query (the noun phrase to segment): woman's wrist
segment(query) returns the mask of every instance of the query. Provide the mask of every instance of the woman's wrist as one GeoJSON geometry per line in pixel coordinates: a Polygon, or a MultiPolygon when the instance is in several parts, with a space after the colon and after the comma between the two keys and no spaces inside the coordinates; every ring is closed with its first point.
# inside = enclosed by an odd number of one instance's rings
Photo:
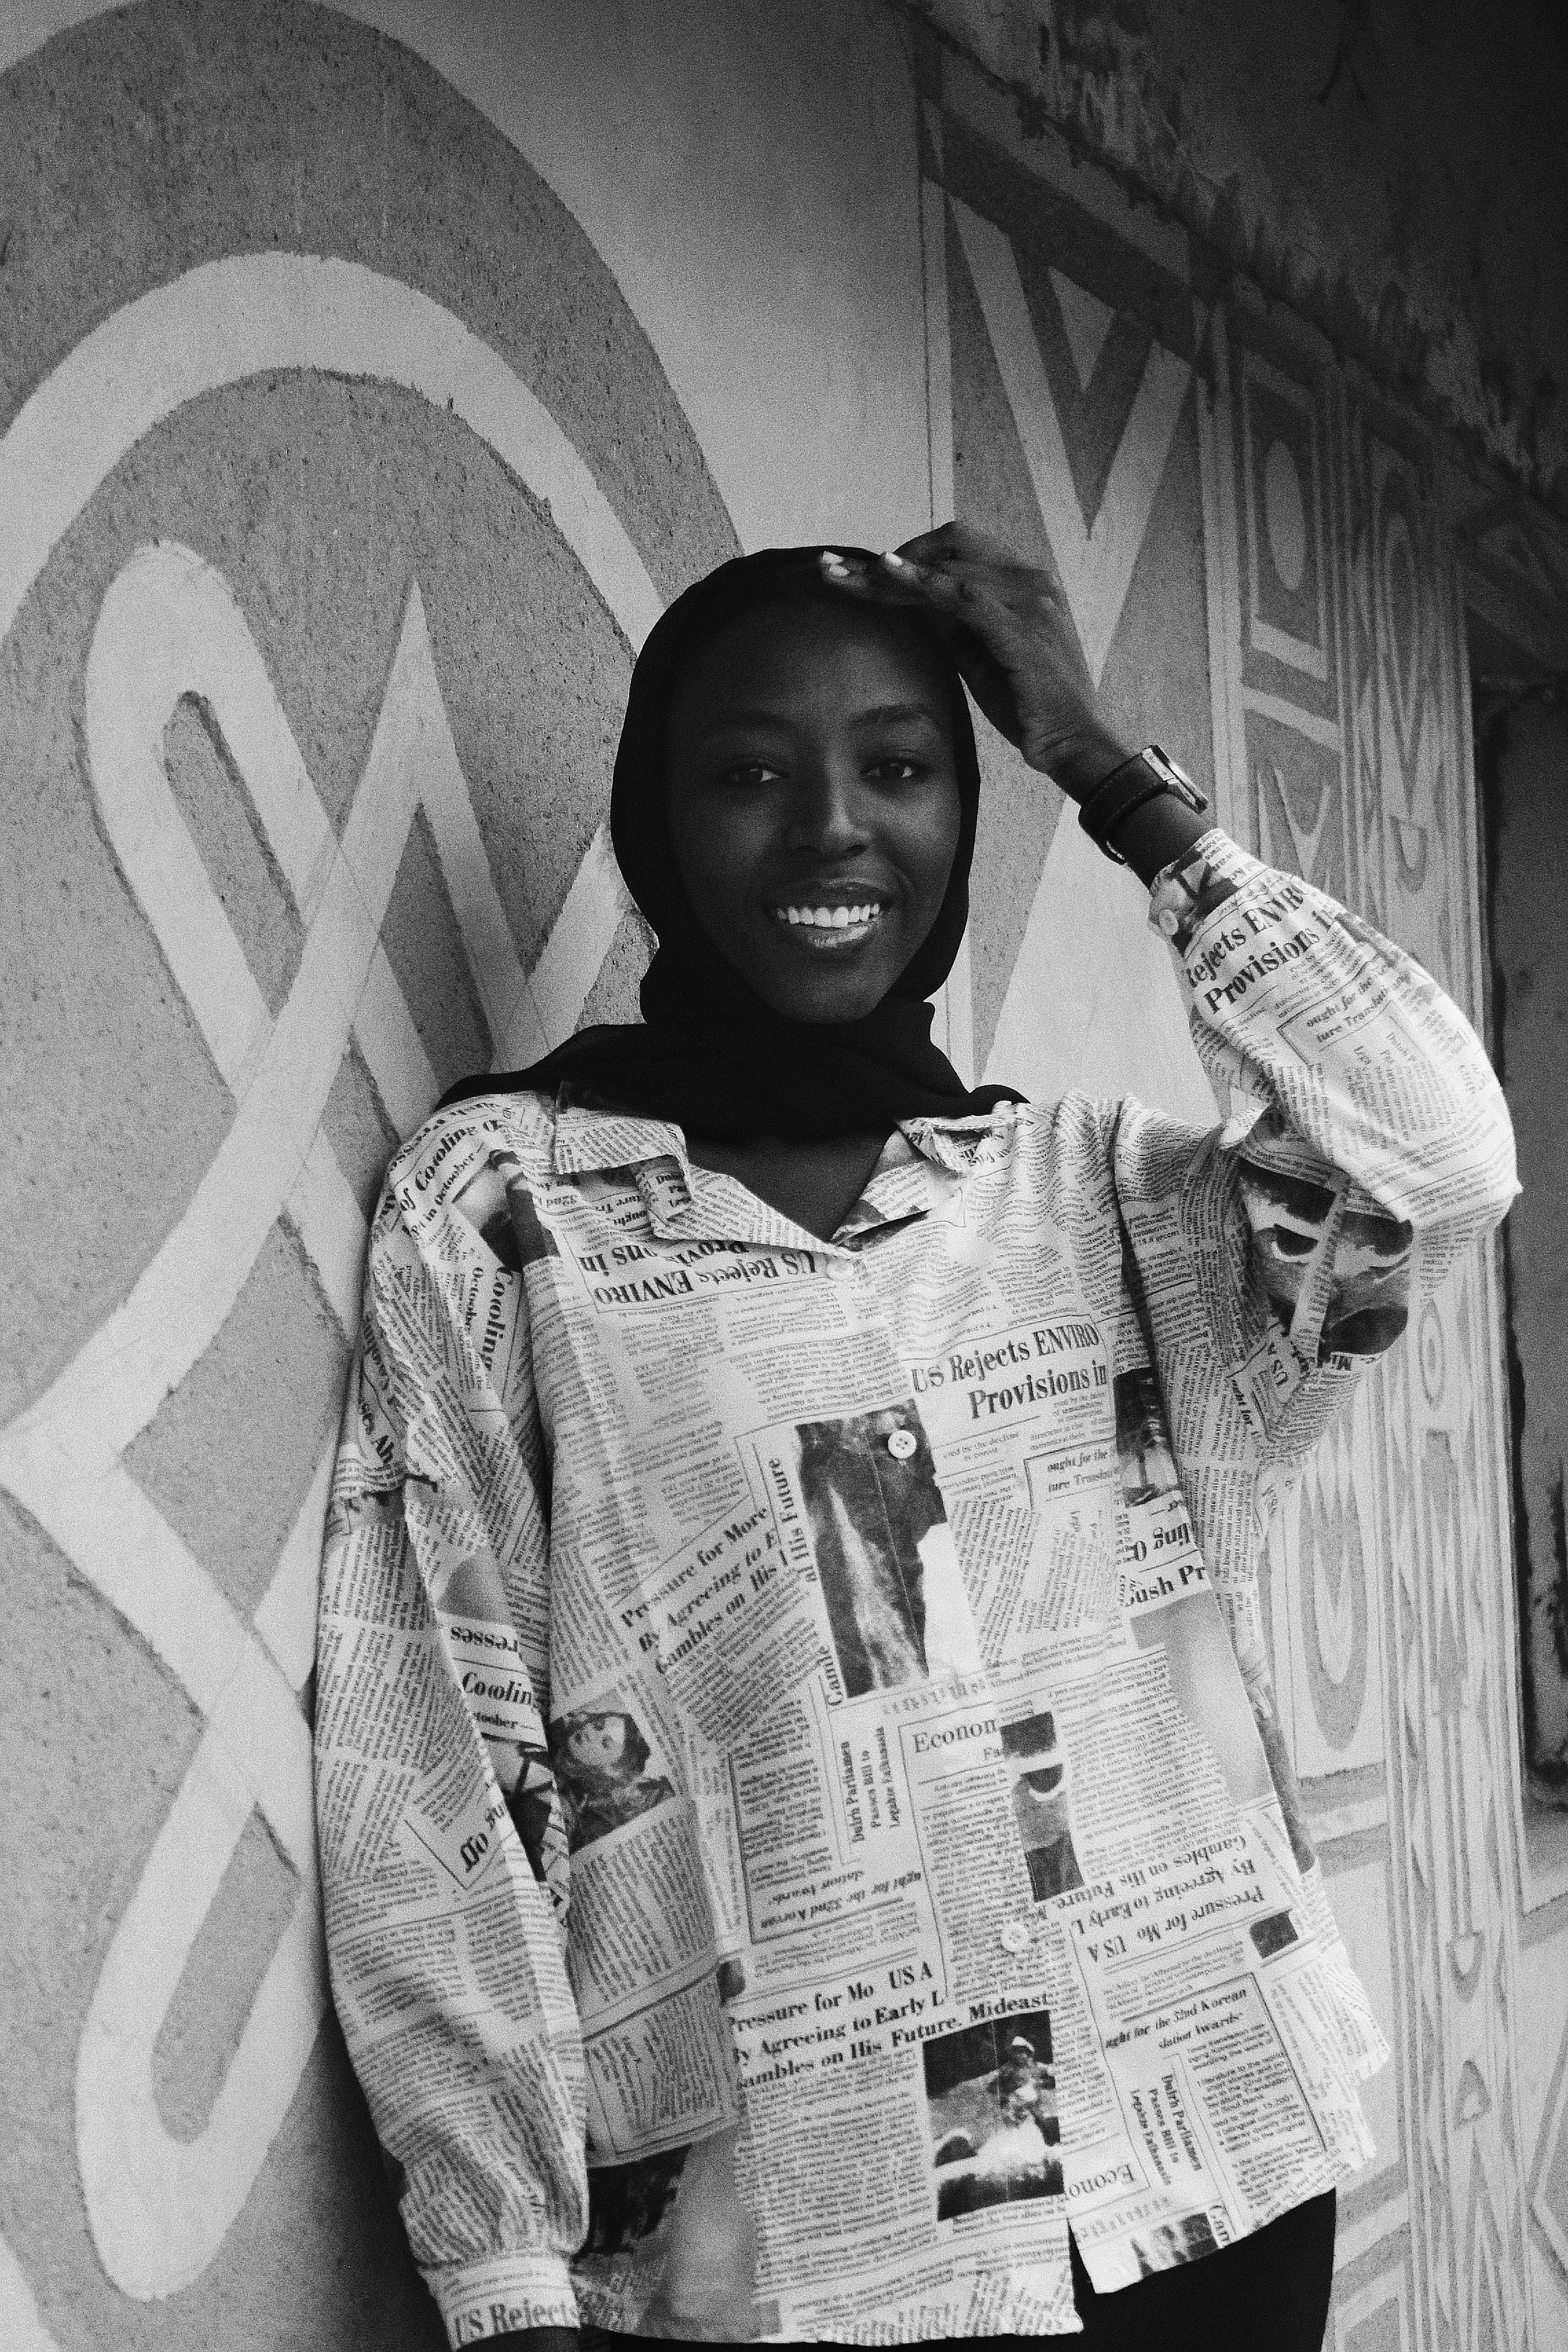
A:
{"type": "Polygon", "coordinates": [[[1159,874],[1193,846],[1215,824],[1212,812],[1195,812],[1171,793],[1162,793],[1133,810],[1115,830],[1112,845],[1128,866],[1147,886],[1152,885],[1159,874]]]}
{"type": "Polygon", "coordinates": [[[1038,762],[1067,796],[1080,804],[1109,775],[1135,757],[1140,746],[1125,744],[1120,736],[1097,719],[1087,723],[1038,762]]]}

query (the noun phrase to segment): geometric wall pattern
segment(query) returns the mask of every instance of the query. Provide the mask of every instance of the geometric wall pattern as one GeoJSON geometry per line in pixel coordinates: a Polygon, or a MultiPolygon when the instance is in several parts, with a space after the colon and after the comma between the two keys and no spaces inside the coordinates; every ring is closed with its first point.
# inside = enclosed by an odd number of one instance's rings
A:
{"type": "Polygon", "coordinates": [[[5,1667],[11,1887],[32,1892],[7,1920],[5,2144],[0,2153],[0,2345],[121,2347],[184,2340],[427,2345],[440,2336],[383,2187],[327,2001],[316,1875],[309,1723],[320,1539],[344,1368],[357,1321],[367,1210],[390,1151],[458,1076],[532,1059],[584,1018],[625,1016],[643,946],[605,841],[608,754],[631,657],[673,587],[736,544],[689,425],[610,274],[570,215],[510,144],[418,59],[342,17],[291,7],[205,11],[158,0],[64,34],[6,79],[7,118],[37,133],[0,148],[10,318],[0,431],[0,770],[5,780],[8,1164],[26,1173],[0,1241],[11,1328],[0,1414],[0,1527],[14,1624],[5,1667]]]}
{"type": "MultiPolygon", "coordinates": [[[[1083,170],[1063,173],[964,67],[947,58],[928,73],[925,154],[927,237],[942,222],[955,511],[986,527],[1027,524],[1050,551],[1108,702],[1139,731],[1138,677],[1157,677],[1166,709],[1173,635],[1213,719],[1181,754],[1212,765],[1223,819],[1245,843],[1360,908],[1418,956],[1478,1021],[1485,1020],[1466,656],[1454,551],[1426,448],[1284,322],[1201,294],[1173,239],[1157,250],[1083,170]],[[1201,550],[1201,582],[1182,578],[1181,556],[1201,550]]],[[[1527,2187],[1517,2068],[1518,1911],[1511,1853],[1516,1725],[1510,1673],[1500,1305],[1490,1248],[1465,1256],[1320,1453],[1270,1530],[1265,1597],[1277,1683],[1331,1898],[1396,2055],[1370,2094],[1377,2156],[1342,2198],[1332,2341],[1342,2347],[1483,2352],[1530,2342],[1527,2187]]],[[[983,928],[1005,915],[976,890],[976,965],[987,960],[983,928]]],[[[1052,844],[1035,866],[1048,892],[1052,844]]]]}

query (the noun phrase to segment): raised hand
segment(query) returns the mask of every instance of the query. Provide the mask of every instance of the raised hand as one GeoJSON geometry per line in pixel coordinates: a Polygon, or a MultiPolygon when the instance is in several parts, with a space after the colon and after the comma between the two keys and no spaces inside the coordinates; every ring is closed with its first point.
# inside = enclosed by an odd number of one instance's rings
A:
{"type": "Polygon", "coordinates": [[[1093,687],[1061,585],[1052,574],[1024,563],[999,543],[961,524],[950,523],[913,539],[875,562],[825,552],[821,560],[824,579],[850,597],[916,611],[949,642],[966,684],[983,713],[1036,769],[1049,775],[1069,797],[1080,800],[1131,754],[1101,720],[1093,687]]]}

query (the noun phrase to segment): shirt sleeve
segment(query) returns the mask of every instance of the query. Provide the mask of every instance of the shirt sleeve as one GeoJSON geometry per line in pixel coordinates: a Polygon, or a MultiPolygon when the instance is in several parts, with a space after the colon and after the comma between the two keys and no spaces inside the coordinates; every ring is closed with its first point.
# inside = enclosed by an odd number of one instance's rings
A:
{"type": "MultiPolygon", "coordinates": [[[[1207,1133],[1128,1104],[1114,1113],[1112,1169],[1136,1291],[1195,1517],[1253,1509],[1257,1473],[1289,1477],[1345,1402],[1362,1368],[1400,1337],[1413,1304],[1439,1283],[1462,1252],[1500,1221],[1518,1190],[1510,1122],[1495,1076],[1474,1029],[1429,974],[1390,940],[1305,881],[1266,866],[1214,830],[1152,885],[1150,919],[1174,950],[1193,1034],[1224,1122],[1207,1133]]],[[[1251,1554],[1244,1528],[1210,1529],[1220,1553],[1251,1554]]]]}
{"type": "Polygon", "coordinates": [[[456,2346],[509,2330],[578,2324],[566,2263],[586,2230],[583,2043],[563,1957],[567,1853],[542,1721],[548,1643],[548,1547],[542,1444],[527,1364],[525,1290],[455,1214],[418,1231],[394,1170],[373,1234],[363,1333],[340,1448],[323,1565],[317,1690],[316,1785],[328,1950],[334,2000],[414,2252],[456,2346]]]}
{"type": "Polygon", "coordinates": [[[1153,883],[1150,921],[1171,942],[1188,1003],[1190,1031],[1215,1095],[1223,1124],[1205,1131],[1126,1102],[1109,1113],[1111,1171],[1136,1325],[1126,1349],[1151,1357],[1182,1485],[1295,1840],[1299,1810],[1268,1671],[1255,1569],[1270,1519],[1330,1425],[1346,1410],[1367,1365],[1400,1339],[1413,1308],[1502,1217],[1518,1192],[1511,1127],[1497,1080],[1475,1031],[1429,974],[1374,929],[1302,880],[1268,867],[1214,830],[1153,883]]]}

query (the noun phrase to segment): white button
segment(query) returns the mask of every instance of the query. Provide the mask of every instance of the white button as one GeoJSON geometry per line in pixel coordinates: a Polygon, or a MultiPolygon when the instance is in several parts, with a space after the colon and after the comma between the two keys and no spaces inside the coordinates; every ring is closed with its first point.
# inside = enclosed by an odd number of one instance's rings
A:
{"type": "Polygon", "coordinates": [[[1000,1931],[1000,1939],[1005,1949],[1014,1954],[1020,1954],[1029,1948],[1031,1941],[1031,1934],[1028,1927],[1021,1921],[1009,1921],[1003,1926],[1000,1931]]]}
{"type": "Polygon", "coordinates": [[[887,1440],[888,1451],[896,1459],[901,1461],[910,1458],[918,1449],[916,1436],[907,1429],[900,1428],[890,1433],[887,1440]]]}

